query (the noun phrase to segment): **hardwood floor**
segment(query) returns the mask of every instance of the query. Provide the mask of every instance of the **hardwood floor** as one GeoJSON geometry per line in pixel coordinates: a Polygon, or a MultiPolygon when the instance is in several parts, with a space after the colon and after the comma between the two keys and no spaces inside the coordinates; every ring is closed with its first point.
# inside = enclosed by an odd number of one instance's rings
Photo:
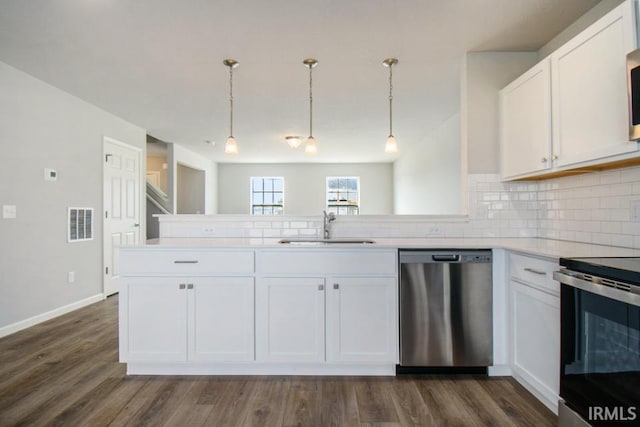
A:
{"type": "Polygon", "coordinates": [[[125,367],[117,362],[117,296],[1,339],[0,340],[0,426],[35,426],[46,425],[75,426],[138,425],[161,426],[479,426],[556,426],[556,417],[511,378],[470,376],[328,377],[259,377],[185,376],[179,377],[125,376],[125,367]]]}

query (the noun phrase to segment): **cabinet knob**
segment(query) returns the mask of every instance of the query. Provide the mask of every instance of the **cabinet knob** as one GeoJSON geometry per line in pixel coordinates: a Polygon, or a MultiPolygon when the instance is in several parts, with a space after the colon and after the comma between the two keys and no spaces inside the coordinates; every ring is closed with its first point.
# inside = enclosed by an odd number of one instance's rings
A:
{"type": "Polygon", "coordinates": [[[324,290],[324,285],[320,284],[319,286],[318,284],[318,290],[320,291],[324,290]]]}
{"type": "Polygon", "coordinates": [[[333,289],[337,289],[335,290],[339,289],[339,285],[338,283],[334,283],[333,285],[333,289]]]}
{"type": "Polygon", "coordinates": [[[545,157],[542,157],[541,159],[541,163],[545,163],[549,160],[545,157]]]}
{"type": "Polygon", "coordinates": [[[179,289],[185,289],[186,285],[184,284],[179,284],[179,289]]]}
{"type": "Polygon", "coordinates": [[[552,158],[552,160],[558,160],[559,156],[556,154],[554,154],[552,158]]]}
{"type": "Polygon", "coordinates": [[[187,289],[193,289],[194,287],[194,285],[192,284],[187,284],[187,289]]]}

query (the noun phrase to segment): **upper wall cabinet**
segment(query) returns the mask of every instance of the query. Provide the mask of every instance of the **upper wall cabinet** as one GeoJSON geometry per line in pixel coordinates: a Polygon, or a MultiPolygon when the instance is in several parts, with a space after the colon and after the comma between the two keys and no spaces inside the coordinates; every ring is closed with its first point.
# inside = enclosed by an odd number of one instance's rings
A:
{"type": "Polygon", "coordinates": [[[632,2],[625,2],[574,38],[551,55],[552,71],[553,130],[554,154],[558,156],[553,166],[564,166],[611,156],[637,150],[636,143],[628,141],[628,116],[626,74],[626,54],[635,49],[635,36],[632,2]]]}
{"type": "Polygon", "coordinates": [[[523,174],[544,171],[551,168],[551,111],[550,88],[550,64],[548,59],[539,63],[505,88],[500,93],[500,104],[501,118],[500,125],[502,178],[512,178],[523,174]]]}
{"type": "Polygon", "coordinates": [[[626,75],[626,55],[636,47],[636,36],[633,1],[627,0],[579,34],[500,92],[501,145],[501,166],[503,179],[527,178],[626,159],[637,155],[638,143],[628,141],[628,117],[626,75]]]}

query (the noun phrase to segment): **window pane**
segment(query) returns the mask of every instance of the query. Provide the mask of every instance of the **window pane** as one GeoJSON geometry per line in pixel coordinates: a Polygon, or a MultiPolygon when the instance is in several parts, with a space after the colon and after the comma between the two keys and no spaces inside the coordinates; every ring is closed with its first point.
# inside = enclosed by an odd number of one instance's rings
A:
{"type": "Polygon", "coordinates": [[[273,187],[274,191],[277,191],[282,192],[283,190],[283,180],[281,179],[275,179],[273,183],[273,187]]]}
{"type": "Polygon", "coordinates": [[[273,180],[271,179],[265,179],[264,182],[264,191],[273,191],[273,180]]]}

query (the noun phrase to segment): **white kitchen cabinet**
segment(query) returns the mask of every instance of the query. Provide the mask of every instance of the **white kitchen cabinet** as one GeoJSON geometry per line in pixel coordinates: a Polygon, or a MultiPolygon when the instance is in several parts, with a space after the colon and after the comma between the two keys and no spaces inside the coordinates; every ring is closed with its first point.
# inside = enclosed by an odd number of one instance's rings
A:
{"type": "Polygon", "coordinates": [[[156,362],[179,361],[187,361],[187,298],[186,281],[174,278],[156,278],[138,278],[129,281],[121,288],[120,309],[120,319],[126,318],[126,330],[121,329],[120,334],[125,342],[121,343],[120,349],[123,357],[127,362],[143,361],[156,362]],[[124,350],[122,344],[126,346],[124,350]]]}
{"type": "Polygon", "coordinates": [[[551,55],[554,153],[557,157],[554,166],[564,166],[625,153],[637,150],[637,143],[628,141],[628,115],[626,77],[626,54],[635,49],[634,11],[632,2],[627,0],[556,51],[551,55]]]}
{"type": "Polygon", "coordinates": [[[557,405],[559,390],[560,358],[560,311],[559,284],[552,279],[551,273],[559,268],[556,262],[511,253],[510,260],[510,276],[511,358],[511,366],[514,378],[520,382],[552,410],[557,413],[557,405]]]}
{"type": "Polygon", "coordinates": [[[254,279],[249,277],[213,277],[209,278],[198,278],[189,294],[189,360],[200,361],[218,361],[223,362],[250,361],[254,360],[254,279]]]}
{"type": "Polygon", "coordinates": [[[325,282],[324,278],[302,278],[282,277],[257,279],[256,316],[258,326],[257,335],[257,361],[282,362],[324,362],[324,341],[325,337],[324,326],[325,321],[324,302],[324,292],[325,282]]]}
{"type": "Polygon", "coordinates": [[[398,350],[397,282],[395,278],[355,277],[334,277],[329,279],[326,294],[326,324],[327,362],[396,362],[398,350]]]}
{"type": "Polygon", "coordinates": [[[596,166],[637,157],[640,153],[636,142],[628,140],[628,116],[626,54],[636,48],[636,33],[633,0],[626,0],[506,87],[500,93],[500,144],[502,177],[507,180],[548,175],[579,168],[596,166]]]}
{"type": "Polygon", "coordinates": [[[545,59],[500,91],[500,112],[501,170],[503,179],[513,178],[518,176],[547,170],[551,168],[551,97],[550,64],[549,60],[545,59]]]}
{"type": "Polygon", "coordinates": [[[254,299],[253,278],[247,277],[186,278],[137,277],[127,279],[123,289],[126,294],[121,300],[122,307],[121,316],[126,318],[126,329],[121,329],[125,348],[121,346],[122,358],[128,362],[144,361],[149,362],[217,361],[224,362],[254,360],[254,299]]]}

